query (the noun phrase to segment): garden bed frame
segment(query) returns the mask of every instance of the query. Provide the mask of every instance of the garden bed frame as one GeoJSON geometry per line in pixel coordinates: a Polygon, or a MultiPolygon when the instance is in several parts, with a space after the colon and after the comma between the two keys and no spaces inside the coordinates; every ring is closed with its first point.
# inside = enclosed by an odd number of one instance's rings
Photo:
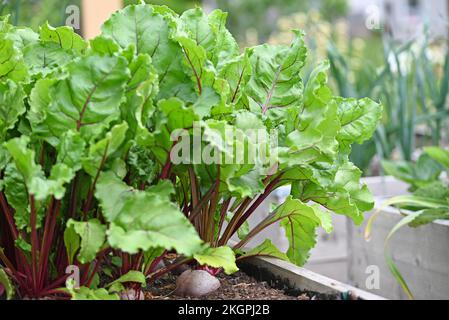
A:
{"type": "Polygon", "coordinates": [[[260,281],[266,281],[275,286],[288,288],[290,290],[300,292],[316,293],[320,296],[336,297],[341,299],[352,300],[385,300],[385,298],[345,284],[297,266],[285,261],[274,258],[262,257],[255,257],[243,260],[240,264],[241,269],[249,275],[254,277],[260,281]]]}
{"type": "MultiPolygon", "coordinates": [[[[435,222],[415,229],[405,227],[395,234],[388,244],[391,255],[416,299],[432,300],[437,299],[447,299],[449,295],[449,250],[447,250],[449,241],[449,221],[436,221],[435,222]]],[[[355,226],[351,223],[347,222],[349,258],[348,262],[349,270],[349,282],[359,287],[364,287],[368,274],[367,267],[376,265],[379,269],[380,282],[380,288],[371,291],[374,293],[379,294],[391,299],[408,299],[398,283],[391,273],[385,260],[384,241],[390,231],[403,217],[399,211],[392,207],[386,207],[381,210],[372,227],[372,238],[368,243],[364,239],[364,229],[369,215],[366,216],[365,223],[359,227],[355,226]]],[[[391,177],[376,177],[364,179],[376,199],[376,208],[373,213],[388,199],[395,196],[407,194],[408,185],[391,177]]]]}

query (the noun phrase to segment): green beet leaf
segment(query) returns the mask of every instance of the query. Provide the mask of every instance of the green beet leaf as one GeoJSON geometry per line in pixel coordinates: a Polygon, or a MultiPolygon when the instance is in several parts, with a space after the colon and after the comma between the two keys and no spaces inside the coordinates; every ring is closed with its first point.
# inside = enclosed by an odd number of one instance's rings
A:
{"type": "Polygon", "coordinates": [[[205,265],[216,268],[223,268],[226,274],[230,274],[234,273],[238,271],[238,267],[236,266],[235,259],[235,255],[232,249],[228,247],[220,247],[216,248],[207,248],[202,252],[198,253],[194,255],[195,260],[201,265],[205,265]]]}
{"type": "Polygon", "coordinates": [[[137,253],[139,249],[146,251],[151,248],[162,247],[169,250],[174,249],[180,253],[189,256],[193,255],[200,249],[201,241],[196,234],[192,225],[168,198],[166,191],[160,192],[167,189],[165,183],[147,191],[141,191],[135,190],[118,179],[111,173],[105,173],[100,178],[97,184],[96,195],[104,212],[105,218],[111,223],[107,232],[108,240],[112,247],[119,248],[126,252],[137,253]]]}

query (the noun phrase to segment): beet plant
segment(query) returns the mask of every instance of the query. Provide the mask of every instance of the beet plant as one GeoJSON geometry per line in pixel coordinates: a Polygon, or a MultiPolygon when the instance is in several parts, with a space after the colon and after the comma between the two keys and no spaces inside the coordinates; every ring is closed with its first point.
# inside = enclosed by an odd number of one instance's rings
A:
{"type": "Polygon", "coordinates": [[[271,46],[266,44],[242,51],[226,27],[226,14],[217,9],[207,16],[200,8],[187,11],[180,16],[164,7],[138,5],[129,7],[113,15],[103,28],[103,37],[110,37],[123,51],[133,46],[136,54],[151,56],[153,71],[158,79],[158,90],[148,111],[150,115],[146,123],[138,124],[139,143],[163,169],[161,174],[175,185],[176,193],[175,198],[181,210],[194,226],[201,238],[213,248],[219,248],[207,256],[195,255],[196,261],[212,273],[220,270],[223,259],[210,260],[228,251],[226,247],[231,245],[240,258],[256,255],[268,255],[287,259],[299,265],[306,262],[310,250],[315,244],[315,229],[320,226],[330,232],[332,228],[331,212],[349,216],[358,224],[362,222],[363,212],[373,209],[373,200],[366,186],[360,184],[361,171],[348,161],[352,143],[361,143],[371,137],[381,116],[381,106],[368,99],[357,100],[335,97],[327,84],[326,72],[329,66],[326,61],[318,65],[305,83],[300,75],[308,57],[301,31],[294,31],[295,38],[290,46],[271,46]],[[245,245],[259,232],[278,221],[285,230],[290,246],[286,254],[278,251],[268,239],[255,249],[244,251],[245,245]],[[292,185],[291,196],[256,226],[248,227],[248,219],[272,192],[284,185],[292,185]],[[241,239],[232,245],[232,237],[237,234],[241,239]]]}
{"type": "Polygon", "coordinates": [[[0,109],[1,140],[0,290],[21,298],[115,299],[131,292],[134,298],[139,297],[142,287],[183,264],[212,273],[237,271],[236,260],[256,255],[273,256],[303,265],[315,243],[316,228],[332,231],[331,212],[347,215],[357,223],[362,223],[364,212],[373,208],[373,200],[366,186],[360,184],[361,171],[347,160],[353,143],[361,143],[371,136],[381,115],[381,106],[368,99],[357,100],[335,97],[326,83],[328,63],[324,62],[303,82],[301,71],[306,63],[307,51],[299,30],[290,46],[263,45],[241,51],[226,27],[226,14],[218,10],[207,15],[199,8],[187,11],[180,16],[167,7],[141,4],[129,6],[113,15],[104,25],[100,36],[86,43],[68,27],[53,28],[44,24],[38,33],[9,25],[4,18],[0,26],[0,109]],[[258,225],[249,227],[248,220],[271,193],[283,185],[291,185],[291,195],[258,225]],[[280,252],[268,239],[254,249],[245,249],[248,242],[259,232],[278,222],[285,230],[290,246],[287,252],[280,252]]]}
{"type": "Polygon", "coordinates": [[[151,253],[160,250],[173,250],[186,256],[204,252],[205,246],[188,220],[171,200],[173,185],[162,176],[162,167],[152,160],[152,155],[138,143],[138,126],[143,120],[147,123],[158,81],[149,55],[137,55],[133,46],[123,51],[111,40],[104,38],[96,39],[89,44],[67,27],[53,28],[47,25],[42,26],[39,34],[27,29],[12,27],[5,17],[1,22],[0,104],[1,108],[1,173],[0,258],[2,293],[7,288],[8,297],[39,299],[44,297],[63,298],[115,298],[114,293],[124,289],[123,283],[137,285],[145,283],[143,272],[150,273],[154,267],[151,253]],[[104,289],[94,290],[99,282],[99,272],[108,262],[119,266],[104,289]],[[68,290],[62,289],[69,276],[72,280],[68,290]]]}

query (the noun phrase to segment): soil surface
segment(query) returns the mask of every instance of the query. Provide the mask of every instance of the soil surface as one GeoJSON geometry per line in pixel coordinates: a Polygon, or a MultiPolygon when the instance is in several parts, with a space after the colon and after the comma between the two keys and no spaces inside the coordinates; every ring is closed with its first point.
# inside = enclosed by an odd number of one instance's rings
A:
{"type": "Polygon", "coordinates": [[[221,287],[213,293],[200,298],[182,297],[175,296],[173,293],[176,287],[176,276],[169,274],[157,280],[150,286],[145,294],[146,300],[318,300],[323,298],[312,293],[288,293],[284,290],[274,288],[266,282],[259,282],[255,279],[247,275],[243,272],[239,272],[230,276],[220,274],[218,277],[221,283],[221,287]]]}

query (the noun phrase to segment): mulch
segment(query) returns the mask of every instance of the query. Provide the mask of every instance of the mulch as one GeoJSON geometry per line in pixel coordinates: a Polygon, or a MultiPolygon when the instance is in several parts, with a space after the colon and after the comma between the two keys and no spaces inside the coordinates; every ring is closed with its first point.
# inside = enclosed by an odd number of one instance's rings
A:
{"type": "MultiPolygon", "coordinates": [[[[186,297],[179,297],[173,294],[176,287],[176,276],[169,274],[155,281],[148,289],[145,293],[146,300],[321,300],[326,298],[321,295],[312,293],[290,292],[285,292],[289,290],[276,289],[266,282],[260,282],[244,273],[245,272],[238,272],[230,276],[220,274],[218,277],[221,283],[221,287],[216,291],[206,296],[200,298],[186,297]]],[[[331,297],[326,297],[330,299],[331,297]]]]}

